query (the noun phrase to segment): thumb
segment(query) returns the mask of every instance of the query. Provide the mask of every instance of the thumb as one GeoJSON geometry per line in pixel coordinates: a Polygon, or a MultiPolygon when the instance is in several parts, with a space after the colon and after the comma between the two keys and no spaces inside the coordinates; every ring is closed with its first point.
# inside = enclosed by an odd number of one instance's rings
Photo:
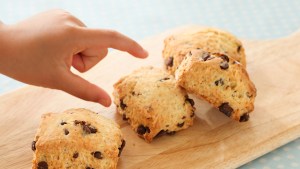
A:
{"type": "Polygon", "coordinates": [[[96,102],[106,107],[110,106],[111,102],[110,96],[101,88],[91,83],[79,76],[74,74],[71,71],[67,73],[67,74],[63,79],[59,88],[59,89],[64,91],[74,96],[82,99],[88,101],[96,102]]]}

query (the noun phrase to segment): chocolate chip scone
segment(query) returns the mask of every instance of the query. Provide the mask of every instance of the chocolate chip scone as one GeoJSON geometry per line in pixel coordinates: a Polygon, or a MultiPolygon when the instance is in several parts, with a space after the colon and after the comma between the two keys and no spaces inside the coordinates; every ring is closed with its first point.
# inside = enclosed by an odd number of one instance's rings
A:
{"type": "Polygon", "coordinates": [[[151,67],[144,67],[135,71],[131,74],[120,79],[114,86],[114,102],[117,106],[117,110],[123,117],[123,119],[128,121],[134,130],[140,137],[144,138],[147,142],[151,142],[155,136],[159,136],[163,134],[175,134],[175,132],[187,128],[193,124],[194,113],[193,100],[189,98],[186,92],[181,87],[177,86],[174,77],[170,75],[166,72],[160,69],[151,67]]]}
{"type": "Polygon", "coordinates": [[[112,169],[116,168],[120,154],[125,144],[121,131],[118,125],[111,120],[86,109],[71,109],[61,113],[52,113],[44,114],[38,130],[34,140],[32,143],[32,149],[34,152],[33,164],[32,169],[59,169],[75,168],[88,169],[112,169]]]}
{"type": "Polygon", "coordinates": [[[223,54],[214,54],[206,52],[202,50],[192,50],[184,59],[179,67],[176,71],[175,76],[177,83],[189,92],[194,94],[201,98],[205,99],[215,107],[217,108],[227,116],[233,119],[241,122],[248,121],[249,117],[249,113],[253,111],[254,107],[254,102],[256,95],[256,88],[249,78],[248,74],[242,65],[234,59],[223,54]]]}
{"type": "Polygon", "coordinates": [[[232,57],[236,60],[240,62],[246,68],[246,60],[245,55],[244,48],[241,42],[233,35],[228,32],[213,28],[200,28],[199,30],[186,32],[168,37],[164,41],[163,57],[165,62],[165,66],[169,73],[173,74],[173,75],[187,53],[194,49],[198,49],[199,48],[204,50],[208,52],[217,53],[221,53],[232,57]]]}

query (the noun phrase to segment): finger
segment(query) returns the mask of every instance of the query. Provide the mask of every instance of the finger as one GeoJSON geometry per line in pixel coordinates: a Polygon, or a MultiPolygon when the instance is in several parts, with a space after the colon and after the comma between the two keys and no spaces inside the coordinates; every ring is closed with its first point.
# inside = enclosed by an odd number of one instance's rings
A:
{"type": "Polygon", "coordinates": [[[106,107],[110,106],[111,102],[110,96],[101,88],[87,81],[79,76],[69,72],[62,78],[62,82],[60,87],[58,88],[72,95],[87,101],[97,102],[106,107]]]}
{"type": "Polygon", "coordinates": [[[84,62],[83,61],[82,54],[78,53],[79,54],[74,55],[72,61],[72,66],[77,70],[80,72],[84,72],[85,68],[84,62]]]}
{"type": "Polygon", "coordinates": [[[124,35],[118,32],[110,30],[95,29],[81,28],[82,30],[82,35],[81,40],[82,38],[82,43],[89,46],[100,46],[103,48],[112,48],[127,52],[136,57],[141,58],[145,58],[148,56],[148,52],[135,41],[124,35]]]}
{"type": "Polygon", "coordinates": [[[99,62],[107,55],[108,51],[107,49],[102,49],[93,48],[80,52],[80,53],[73,56],[72,65],[74,68],[81,72],[83,72],[87,71],[97,64],[99,62]]]}
{"type": "Polygon", "coordinates": [[[85,50],[81,52],[83,55],[83,60],[85,67],[85,71],[87,71],[97,64],[99,62],[106,56],[108,52],[107,48],[103,49],[94,48],[90,48],[90,49],[85,50]]]}

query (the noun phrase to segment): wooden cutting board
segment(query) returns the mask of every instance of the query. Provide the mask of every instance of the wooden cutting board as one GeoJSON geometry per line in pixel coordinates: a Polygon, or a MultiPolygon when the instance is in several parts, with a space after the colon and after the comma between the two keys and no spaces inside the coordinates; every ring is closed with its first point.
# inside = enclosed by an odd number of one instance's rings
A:
{"type": "MultiPolygon", "coordinates": [[[[86,102],[59,91],[29,86],[1,96],[0,101],[0,168],[11,169],[16,169],[30,168],[32,156],[31,143],[39,124],[41,114],[48,112],[61,112],[70,108],[87,108],[113,119],[120,124],[123,133],[127,142],[118,166],[119,169],[136,168],[221,168],[236,168],[270,151],[299,137],[300,133],[300,31],[283,39],[259,41],[243,41],[247,56],[247,69],[251,78],[256,85],[258,94],[256,99],[255,110],[251,115],[250,122],[240,123],[232,121],[203,101],[196,100],[197,117],[193,126],[172,136],[164,136],[157,139],[149,145],[135,134],[127,123],[121,120],[120,116],[116,114],[114,104],[108,109],[94,103],[86,102]]],[[[141,60],[131,57],[124,53],[118,52],[112,52],[99,64],[87,73],[82,75],[87,79],[101,86],[112,94],[112,86],[121,76],[125,75],[142,66],[151,65],[161,68],[163,63],[161,53],[163,46],[163,39],[170,34],[188,29],[196,29],[196,26],[188,26],[169,31],[142,41],[143,46],[150,51],[149,59],[141,60]]]]}

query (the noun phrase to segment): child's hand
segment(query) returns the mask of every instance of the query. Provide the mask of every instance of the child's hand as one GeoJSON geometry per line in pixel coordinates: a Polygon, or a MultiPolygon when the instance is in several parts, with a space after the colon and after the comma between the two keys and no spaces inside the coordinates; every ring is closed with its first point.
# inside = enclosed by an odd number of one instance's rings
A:
{"type": "Polygon", "coordinates": [[[108,48],[113,48],[127,52],[136,57],[143,58],[147,57],[147,52],[135,41],[117,32],[109,30],[93,29],[86,28],[82,22],[67,12],[60,10],[53,10],[39,14],[17,24],[8,26],[0,24],[0,72],[15,79],[29,84],[62,90],[82,99],[99,103],[108,107],[111,103],[110,97],[104,90],[74,74],[70,70],[71,65],[80,72],[86,72],[106,56],[108,48]]]}

